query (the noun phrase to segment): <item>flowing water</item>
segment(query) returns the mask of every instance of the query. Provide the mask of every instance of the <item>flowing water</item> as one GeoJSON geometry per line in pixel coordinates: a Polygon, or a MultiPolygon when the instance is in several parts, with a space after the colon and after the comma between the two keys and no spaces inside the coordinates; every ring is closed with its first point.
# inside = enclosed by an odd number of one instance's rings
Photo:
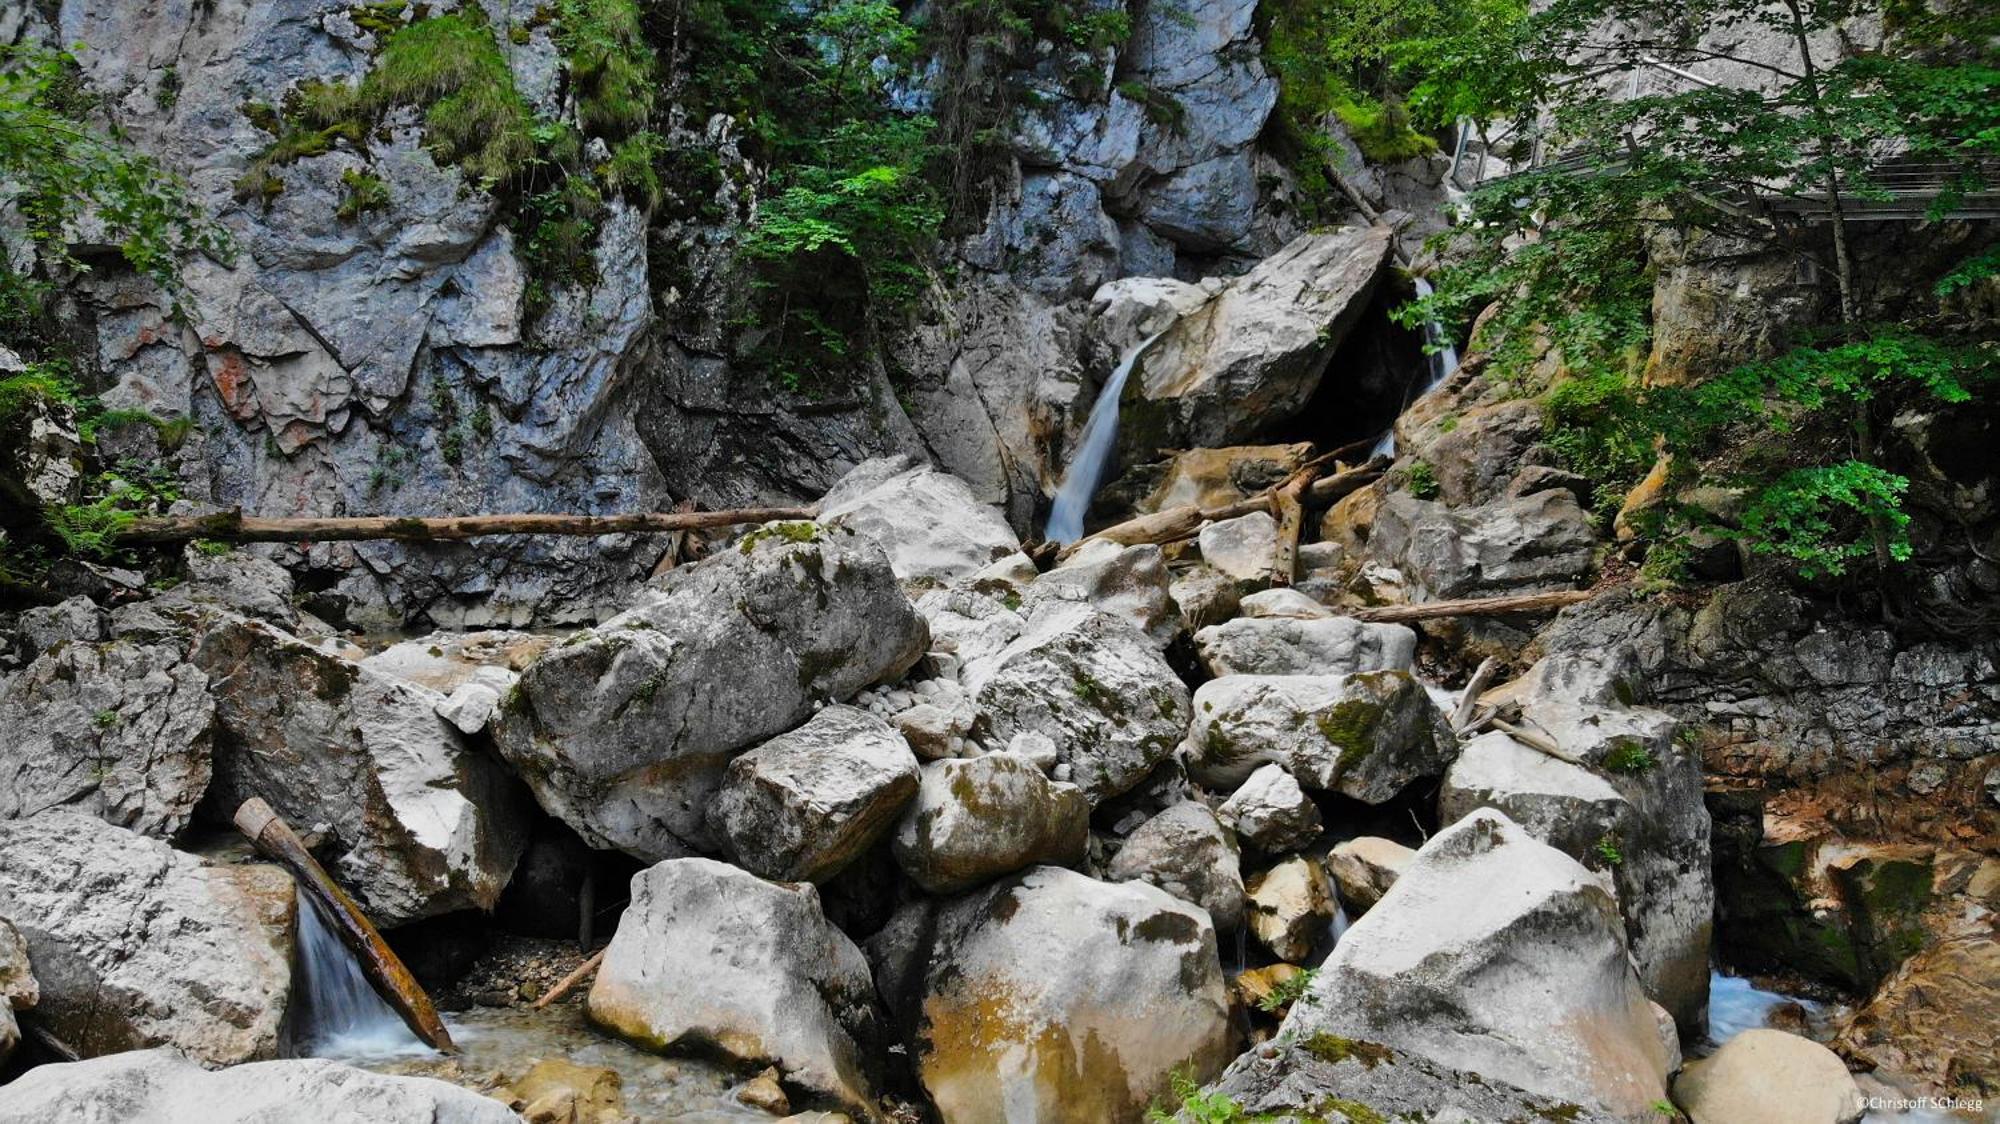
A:
{"type": "Polygon", "coordinates": [[[1123,388],[1137,362],[1149,347],[1164,334],[1164,330],[1138,343],[1126,352],[1094,403],[1078,442],[1076,451],[1057,491],[1044,535],[1049,541],[1067,544],[1082,537],[1084,519],[1103,477],[1115,444],[1123,388]]]}
{"type": "MultiPolygon", "coordinates": [[[[1422,325],[1426,349],[1426,381],[1422,388],[1405,400],[1404,407],[1448,379],[1459,367],[1459,357],[1454,345],[1445,333],[1443,326],[1433,319],[1422,325]]],[[[1395,456],[1394,424],[1371,451],[1371,456],[1395,456]]],[[[1415,292],[1418,299],[1429,297],[1434,291],[1427,279],[1419,277],[1414,280],[1415,292]]]]}
{"type": "Polygon", "coordinates": [[[300,1012],[292,1032],[299,1053],[325,1057],[430,1052],[368,983],[353,956],[305,893],[296,891],[299,934],[300,1012]]]}

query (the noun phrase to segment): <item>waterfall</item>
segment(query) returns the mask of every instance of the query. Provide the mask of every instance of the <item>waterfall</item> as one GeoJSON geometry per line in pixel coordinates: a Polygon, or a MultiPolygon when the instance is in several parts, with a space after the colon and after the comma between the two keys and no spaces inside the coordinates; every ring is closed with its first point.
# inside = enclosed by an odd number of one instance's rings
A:
{"type": "Polygon", "coordinates": [[[1142,354],[1164,334],[1164,329],[1136,344],[1125,353],[1093,405],[1074,455],[1058,489],[1044,534],[1049,541],[1066,544],[1082,538],[1084,518],[1100,484],[1115,443],[1123,387],[1142,354]]]}
{"type": "MultiPolygon", "coordinates": [[[[1426,349],[1426,381],[1420,390],[1406,398],[1404,406],[1439,385],[1453,374],[1459,365],[1459,357],[1454,346],[1446,335],[1442,325],[1433,319],[1424,322],[1423,333],[1426,349]]],[[[1391,429],[1386,432],[1371,452],[1371,456],[1395,456],[1395,450],[1393,423],[1391,429]]],[[[1416,277],[1414,283],[1416,296],[1419,300],[1429,297],[1435,290],[1424,277],[1416,277]]]]}
{"type": "Polygon", "coordinates": [[[302,1053],[315,1056],[360,1057],[429,1051],[367,982],[353,956],[305,893],[296,890],[299,963],[297,998],[299,1014],[291,1035],[302,1053]]]}

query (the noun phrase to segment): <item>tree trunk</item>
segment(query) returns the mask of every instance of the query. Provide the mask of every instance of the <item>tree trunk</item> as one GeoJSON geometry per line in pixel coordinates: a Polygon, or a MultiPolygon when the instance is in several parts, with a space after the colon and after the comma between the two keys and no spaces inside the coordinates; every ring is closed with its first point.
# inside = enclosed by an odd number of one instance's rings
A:
{"type": "Polygon", "coordinates": [[[784,520],[811,520],[816,513],[813,508],[760,508],[710,512],[632,513],[607,515],[521,514],[428,517],[390,516],[267,518],[245,516],[234,510],[202,516],[139,518],[116,534],[120,542],[168,543],[204,539],[232,542],[314,542],[394,539],[404,541],[454,541],[491,535],[536,534],[579,536],[680,531],[784,520]]]}

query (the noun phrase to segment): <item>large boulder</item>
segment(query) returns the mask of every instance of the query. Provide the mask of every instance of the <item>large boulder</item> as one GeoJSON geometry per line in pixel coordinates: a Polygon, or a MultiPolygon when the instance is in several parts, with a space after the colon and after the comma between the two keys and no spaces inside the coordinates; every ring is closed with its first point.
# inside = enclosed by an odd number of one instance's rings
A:
{"type": "Polygon", "coordinates": [[[1854,1015],[1835,1041],[1835,1049],[1861,1066],[1908,1075],[1944,1092],[2000,1087],[2000,1041],[1992,1032],[1992,1012],[2000,1008],[2000,938],[1992,932],[1990,913],[1972,922],[1971,932],[1950,934],[1910,956],[1854,1015]]]}
{"type": "Polygon", "coordinates": [[[1678,1061],[1630,962],[1621,919],[1609,884],[1559,851],[1538,841],[1498,811],[1482,810],[1433,835],[1382,900],[1348,930],[1317,977],[1307,1002],[1294,1004],[1280,1033],[1298,1042],[1320,1035],[1371,1043],[1613,1116],[1648,1119],[1678,1061]]]}
{"type": "Polygon", "coordinates": [[[325,827],[336,855],[327,864],[334,878],[358,897],[376,922],[392,925],[462,909],[490,910],[497,902],[526,843],[529,805],[526,795],[502,766],[437,714],[444,697],[437,692],[332,654],[263,622],[234,618],[206,632],[192,654],[209,679],[218,717],[213,797],[225,811],[258,796],[299,829],[325,827]]]}
{"type": "Polygon", "coordinates": [[[528,782],[540,803],[595,847],[620,849],[647,861],[680,856],[715,845],[705,815],[729,761],[740,749],[798,726],[820,701],[844,701],[871,684],[899,677],[924,654],[929,634],[905,597],[881,548],[853,531],[807,523],[773,523],[749,532],[740,543],[694,565],[672,571],[642,593],[636,606],[557,646],[526,667],[494,730],[500,752],[528,782]]]}
{"type": "Polygon", "coordinates": [[[1405,672],[1383,671],[1348,675],[1306,676],[1227,676],[1205,683],[1194,696],[1195,717],[1182,751],[1193,779],[1218,790],[1233,789],[1264,763],[1280,763],[1306,787],[1334,791],[1372,803],[1385,802],[1414,780],[1443,773],[1457,745],[1442,713],[1419,682],[1405,672]]]}
{"type": "Polygon", "coordinates": [[[1265,948],[1282,961],[1297,963],[1307,960],[1327,935],[1338,906],[1331,883],[1318,862],[1296,854],[1253,876],[1246,882],[1247,914],[1250,931],[1265,948]]]}
{"type": "Polygon", "coordinates": [[[708,813],[712,827],[739,864],[757,875],[780,881],[822,881],[835,875],[895,824],[897,815],[918,789],[918,763],[904,737],[881,719],[848,705],[827,706],[800,728],[765,743],[734,759],[708,813]]]}
{"type": "Polygon", "coordinates": [[[1764,1124],[1852,1124],[1862,1118],[1866,1106],[1858,1086],[1840,1058],[1824,1046],[1803,1037],[1777,1030],[1754,1028],[1734,1036],[1712,1056],[1690,1063],[1673,1081],[1674,1100],[1694,1124],[1736,1124],[1747,1120],[1764,1124]]]}
{"type": "Polygon", "coordinates": [[[1038,731],[1052,738],[1073,782],[1095,803],[1133,787],[1172,752],[1189,722],[1189,692],[1149,638],[1126,620],[1075,602],[1047,602],[1033,608],[1023,632],[998,653],[968,664],[961,678],[990,718],[992,733],[1003,743],[1022,731],[1038,731]]]}
{"type": "Polygon", "coordinates": [[[1134,829],[1104,872],[1107,879],[1116,882],[1139,880],[1159,887],[1178,898],[1206,908],[1218,933],[1232,933],[1242,924],[1244,909],[1244,885],[1240,870],[1240,855],[1234,836],[1206,804],[1187,799],[1164,810],[1134,829]]]}
{"type": "Polygon", "coordinates": [[[252,1124],[288,1120],[380,1124],[519,1124],[521,1118],[499,1101],[435,1078],[377,1074],[326,1059],[271,1060],[211,1071],[167,1048],[122,1053],[78,1062],[38,1066],[0,1089],[0,1124],[43,1124],[54,1121],[207,1121],[216,1124],[252,1124]]]}
{"type": "Polygon", "coordinates": [[[0,773],[0,818],[13,818],[59,807],[92,814],[110,823],[159,838],[175,838],[187,826],[210,781],[215,709],[206,673],[186,660],[184,640],[176,635],[153,635],[116,626],[113,618],[82,597],[22,614],[18,630],[36,649],[31,663],[0,679],[0,773]]]}
{"type": "Polygon", "coordinates": [[[912,907],[890,924],[899,959],[879,966],[884,995],[904,1027],[918,1077],[943,1118],[953,1124],[980,1124],[1018,1119],[1137,1122],[1178,1071],[1200,1081],[1220,1070],[1229,1057],[1232,1036],[1214,929],[1206,912],[1143,883],[1106,884],[1065,869],[1038,867],[972,895],[912,907]]]}
{"type": "Polygon", "coordinates": [[[1162,552],[1155,544],[1123,547],[1107,542],[1089,543],[1061,565],[1034,580],[1024,600],[1030,609],[1041,600],[1084,601],[1105,612],[1124,617],[1163,648],[1181,631],[1180,613],[1169,591],[1169,575],[1162,552]]]}
{"type": "Polygon", "coordinates": [[[968,759],[941,760],[924,766],[917,796],[905,811],[891,844],[895,859],[909,877],[928,892],[943,894],[960,892],[1033,864],[1072,865],[1083,860],[1088,838],[1089,803],[1075,786],[1050,781],[1027,757],[1011,753],[996,753],[968,759]]]}
{"type": "Polygon", "coordinates": [[[88,1057],[167,1044],[209,1065],[226,1065],[275,1056],[291,987],[295,911],[292,879],[276,867],[258,864],[213,867],[160,842],[76,813],[57,811],[0,824],[0,915],[10,919],[25,938],[40,993],[34,1016],[58,1038],[88,1057]]]}
{"type": "Polygon", "coordinates": [[[1242,442],[1297,414],[1318,388],[1332,354],[1362,316],[1390,258],[1391,234],[1385,226],[1301,235],[1177,321],[1146,355],[1126,394],[1120,445],[1135,450],[1228,446],[1242,442]]]}
{"type": "Polygon", "coordinates": [[[588,995],[588,1014],[599,1025],[650,1050],[715,1052],[749,1072],[776,1065],[783,1085],[797,1100],[831,1102],[870,1118],[874,1086],[868,1064],[880,1030],[873,983],[862,951],[822,916],[818,892],[809,884],[776,884],[729,865],[703,858],[664,861],[633,877],[631,899],[588,995]]]}
{"type": "Polygon", "coordinates": [[[1571,588],[1590,573],[1596,541],[1589,516],[1568,491],[1551,490],[1469,508],[1454,508],[1400,491],[1390,493],[1375,512],[1366,547],[1366,558],[1400,571],[1413,600],[1444,600],[1571,588]]]}
{"type": "Polygon", "coordinates": [[[20,1031],[15,1012],[33,1007],[39,999],[39,985],[33,974],[30,955],[26,942],[14,925],[0,916],[0,1065],[4,1065],[20,1042],[20,1031]]]}
{"type": "Polygon", "coordinates": [[[1416,651],[1416,633],[1403,625],[1366,623],[1342,616],[1313,619],[1245,616],[1196,632],[1195,641],[1202,662],[1212,675],[1338,675],[1377,671],[1409,671],[1416,651]]]}
{"type": "Polygon", "coordinates": [[[1228,577],[1242,587],[1262,587],[1275,579],[1275,553],[1278,536],[1277,523],[1271,515],[1261,511],[1203,524],[1197,535],[1197,546],[1203,564],[1228,577]]]}
{"type": "Polygon", "coordinates": [[[1220,819],[1251,845],[1269,854],[1275,854],[1303,847],[1321,834],[1323,823],[1319,810],[1287,770],[1276,764],[1266,764],[1257,768],[1218,810],[1220,819]]]}
{"type": "Polygon", "coordinates": [[[1215,448],[1196,448],[1175,452],[1160,469],[1158,483],[1138,507],[1141,512],[1156,512],[1183,506],[1211,509],[1239,503],[1280,483],[1313,457],[1313,445],[1302,442],[1296,444],[1215,448]]]}
{"type": "Polygon", "coordinates": [[[866,461],[844,476],[821,498],[818,517],[825,526],[850,528],[877,541],[886,551],[895,574],[901,581],[946,583],[970,574],[1020,549],[1019,540],[998,509],[981,501],[965,481],[903,455],[866,461]]]}

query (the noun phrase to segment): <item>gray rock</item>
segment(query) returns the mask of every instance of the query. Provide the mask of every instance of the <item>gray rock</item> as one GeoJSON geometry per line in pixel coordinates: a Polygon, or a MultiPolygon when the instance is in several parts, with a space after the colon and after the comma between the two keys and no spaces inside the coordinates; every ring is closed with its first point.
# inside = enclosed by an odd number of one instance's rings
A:
{"type": "Polygon", "coordinates": [[[1105,871],[1107,881],[1144,881],[1207,910],[1218,933],[1233,933],[1242,923],[1244,911],[1244,885],[1239,866],[1241,857],[1232,833],[1204,803],[1185,799],[1141,823],[1127,838],[1105,871]]]}
{"type": "Polygon", "coordinates": [[[1006,746],[1005,752],[1024,758],[1043,771],[1048,772],[1060,764],[1060,757],[1054,742],[1045,735],[1032,731],[1024,731],[1015,735],[1006,746]]]}
{"type": "Polygon", "coordinates": [[[732,761],[708,811],[710,826],[742,867],[772,880],[822,882],[838,873],[894,825],[897,816],[918,790],[918,762],[902,736],[880,719],[850,706],[828,706],[799,728],[762,744],[732,761]]]}
{"type": "Polygon", "coordinates": [[[1674,1100],[1694,1124],[1726,1124],[1753,1120],[1770,1124],[1855,1124],[1868,1108],[1847,1066],[1832,1050],[1809,1039],[1779,1030],[1752,1028],[1734,1036],[1711,1056],[1689,1064],[1673,1081],[1674,1100]]]}
{"type": "Polygon", "coordinates": [[[1017,638],[1026,626],[1023,595],[1019,588],[1008,582],[988,582],[928,592],[917,598],[916,607],[929,626],[933,650],[950,654],[964,665],[998,654],[1017,638]]]}
{"type": "Polygon", "coordinates": [[[1175,575],[1169,585],[1169,592],[1179,610],[1184,626],[1191,630],[1198,630],[1225,622],[1237,614],[1240,602],[1240,586],[1236,580],[1206,564],[1198,564],[1175,575]]]}
{"type": "Polygon", "coordinates": [[[1290,963],[1304,963],[1330,934],[1329,926],[1338,906],[1324,869],[1313,859],[1296,855],[1250,877],[1245,884],[1248,922],[1251,934],[1276,957],[1290,963]]]}
{"type": "Polygon", "coordinates": [[[1373,907],[1395,882],[1417,853],[1404,845],[1379,837],[1363,836],[1341,842],[1330,851],[1326,860],[1326,868],[1335,881],[1341,902],[1357,915],[1373,907]]]}
{"type": "Polygon", "coordinates": [[[960,892],[1027,866],[1038,864],[1070,865],[1082,861],[1087,840],[1089,804],[1075,786],[1051,782],[1035,762],[1011,752],[937,762],[924,766],[918,794],[905,811],[891,845],[898,864],[913,881],[933,894],[960,892]]]}
{"type": "MultiPolygon", "coordinates": [[[[1230,284],[1204,305],[1181,318],[1145,357],[1135,374],[1136,392],[1128,391],[1121,428],[1120,447],[1138,451],[1164,447],[1209,447],[1237,444],[1296,414],[1318,388],[1332,353],[1363,313],[1388,260],[1390,239],[1386,228],[1365,228],[1301,236],[1230,284]]],[[[1249,177],[1247,165],[1239,173],[1227,162],[1211,162],[1182,181],[1190,185],[1213,181],[1216,175],[1249,177]]]]}
{"type": "Polygon", "coordinates": [[[18,818],[56,807],[82,812],[147,835],[172,839],[185,829],[210,782],[216,709],[206,673],[187,660],[183,636],[111,635],[110,617],[82,597],[22,614],[20,629],[37,655],[24,669],[0,676],[0,727],[10,732],[0,743],[0,818],[18,818]]]}
{"type": "Polygon", "coordinates": [[[1453,508],[1393,491],[1377,510],[1365,553],[1369,559],[1399,570],[1416,600],[1440,600],[1570,588],[1590,572],[1595,541],[1589,517],[1569,492],[1553,490],[1470,508],[1453,508]]]}
{"type": "Polygon", "coordinates": [[[218,728],[212,795],[219,807],[233,811],[245,799],[261,797],[298,830],[324,830],[338,851],[328,868],[380,924],[392,925],[462,909],[490,910],[496,903],[526,842],[529,807],[518,783],[494,760],[437,715],[445,700],[436,692],[335,656],[260,622],[239,619],[220,624],[203,635],[191,657],[212,683],[218,728]]]}
{"type": "Polygon", "coordinates": [[[75,408],[68,403],[31,393],[24,395],[19,407],[0,417],[0,495],[19,511],[30,512],[75,502],[81,497],[83,481],[83,450],[75,408]]]}
{"type": "Polygon", "coordinates": [[[1337,792],[1372,803],[1384,802],[1417,778],[1440,775],[1457,749],[1446,720],[1423,687],[1405,672],[1382,671],[1340,676],[1226,676],[1203,685],[1194,696],[1195,717],[1182,751],[1192,777],[1206,786],[1227,791],[1242,783],[1260,765],[1267,762],[1284,765],[1303,786],[1337,792]]]}
{"type": "Polygon", "coordinates": [[[966,743],[980,717],[979,712],[954,684],[953,694],[935,701],[922,702],[894,714],[890,720],[918,758],[928,761],[960,755],[955,751],[966,743]]]}
{"type": "Polygon", "coordinates": [[[1000,1120],[1004,1109],[1032,1119],[1135,1121],[1167,1090],[1169,1075],[1180,1071],[1199,1081],[1220,1070],[1231,1052],[1228,1004],[1212,926],[1206,912],[1142,883],[1107,884],[1061,868],[1037,867],[979,892],[905,912],[890,927],[906,931],[897,963],[878,965],[886,999],[903,1024],[918,1077],[944,1120],[1000,1120]]]}
{"type": "Polygon", "coordinates": [[[1029,613],[1037,603],[1048,600],[1085,602],[1104,612],[1123,617],[1163,648],[1180,632],[1181,617],[1169,591],[1169,574],[1159,546],[1144,545],[1119,548],[1115,543],[1090,544],[1059,566],[1035,579],[1024,600],[1029,613]]]}
{"type": "Polygon", "coordinates": [[[15,926],[0,916],[0,1064],[4,1064],[18,1046],[21,1036],[15,1012],[32,1008],[39,1000],[39,985],[33,974],[28,946],[15,926]]]}
{"type": "Polygon", "coordinates": [[[784,1084],[869,1118],[875,1083],[870,1071],[870,1048],[877,1046],[880,1021],[868,965],[859,948],[822,916],[818,894],[810,884],[775,884],[728,865],[702,858],[662,861],[633,877],[631,899],[587,998],[590,1018],[607,1029],[654,1051],[706,1050],[748,1067],[778,1066],[784,1084]]]}
{"type": "Polygon", "coordinates": [[[502,1102],[435,1078],[382,1075],[325,1059],[270,1060],[211,1071],[167,1048],[122,1053],[85,1061],[38,1066],[0,1089],[0,1124],[41,1124],[48,1121],[211,1121],[217,1124],[261,1124],[278,1120],[367,1121],[371,1124],[509,1124],[521,1119],[502,1102]]]}
{"type": "Polygon", "coordinates": [[[34,1017],[59,1038],[88,1057],[167,1044],[208,1065],[226,1065],[275,1056],[292,983],[294,892],[290,876],[268,865],[209,866],[164,844],[87,816],[61,811],[0,823],[0,915],[12,920],[27,943],[40,993],[34,1017]]]}
{"type": "Polygon", "coordinates": [[[1319,619],[1245,616],[1198,632],[1194,640],[1203,665],[1214,675],[1330,675],[1380,671],[1409,671],[1414,661],[1416,634],[1404,625],[1366,623],[1342,616],[1319,619]]]}
{"type": "Polygon", "coordinates": [[[900,591],[883,550],[853,531],[798,523],[767,525],[700,563],[674,570],[641,594],[635,607],[549,650],[528,666],[495,727],[496,746],[528,782],[541,804],[595,846],[619,848],[645,860],[679,856],[714,843],[704,817],[730,758],[743,748],[797,726],[819,701],[844,701],[871,684],[899,677],[927,650],[927,629],[900,591]]]}
{"type": "Polygon", "coordinates": [[[1349,929],[1317,976],[1306,1002],[1294,1004],[1280,1034],[1299,1042],[1321,1034],[1385,1045],[1397,1054],[1418,1055],[1443,1068],[1472,1073],[1621,1119],[1645,1119],[1665,1093],[1666,1077],[1675,1064],[1630,961],[1613,893],[1604,881],[1493,810],[1482,810],[1433,836],[1381,901],[1349,929]]]}
{"type": "Polygon", "coordinates": [[[965,481],[904,456],[870,460],[850,471],[820,501],[819,520],[829,527],[849,527],[876,540],[886,551],[896,576],[906,583],[917,581],[944,582],[970,574],[1020,549],[1019,541],[996,507],[980,501],[965,481]]]}
{"type": "Polygon", "coordinates": [[[1266,764],[1257,768],[1218,810],[1222,822],[1230,826],[1240,837],[1265,853],[1276,854],[1301,848],[1319,836],[1323,825],[1319,810],[1288,771],[1278,764],[1266,764]]]}
{"type": "Polygon", "coordinates": [[[1276,521],[1266,512],[1254,512],[1241,516],[1209,523],[1202,526],[1196,537],[1202,563],[1244,586],[1267,586],[1275,576],[1276,521]]]}
{"type": "Polygon", "coordinates": [[[1311,597],[1293,588],[1277,588],[1257,592],[1242,598],[1241,609],[1243,616],[1256,619],[1293,619],[1308,620],[1334,617],[1333,611],[1311,597]]]}
{"type": "Polygon", "coordinates": [[[1050,602],[1035,607],[1023,633],[996,654],[969,662],[961,676],[979,706],[990,716],[993,736],[1006,741],[1022,730],[1037,730],[1055,741],[1062,761],[1072,767],[1075,783],[1094,803],[1129,789],[1171,753],[1187,724],[1188,692],[1149,638],[1123,619],[1076,603],[1050,602]]]}

